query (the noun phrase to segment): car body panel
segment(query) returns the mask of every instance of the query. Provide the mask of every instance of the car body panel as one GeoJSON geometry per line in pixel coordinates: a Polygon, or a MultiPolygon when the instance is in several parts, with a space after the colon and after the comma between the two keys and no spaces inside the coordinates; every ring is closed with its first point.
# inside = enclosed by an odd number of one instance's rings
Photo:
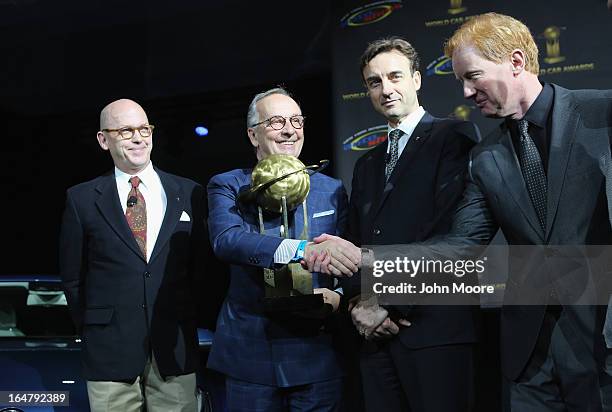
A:
{"type": "MultiPolygon", "coordinates": [[[[0,391],[9,391],[19,393],[30,391],[69,391],[69,406],[23,406],[0,403],[0,411],[9,407],[16,407],[15,411],[34,412],[60,411],[65,412],[86,412],[90,410],[87,395],[86,381],[81,376],[80,338],[76,335],[63,294],[59,277],[52,275],[2,275],[0,279],[0,391]]],[[[200,411],[222,411],[224,407],[224,399],[223,378],[206,368],[206,358],[212,342],[212,331],[198,328],[198,336],[202,359],[197,375],[200,411]]]]}

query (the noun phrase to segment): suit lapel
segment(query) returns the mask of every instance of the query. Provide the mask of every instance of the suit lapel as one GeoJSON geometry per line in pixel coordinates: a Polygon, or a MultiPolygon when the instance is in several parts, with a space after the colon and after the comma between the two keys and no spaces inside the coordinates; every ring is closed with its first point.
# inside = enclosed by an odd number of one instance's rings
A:
{"type": "Polygon", "coordinates": [[[145,258],[140,250],[132,232],[129,227],[121,206],[114,175],[115,174],[111,173],[94,189],[100,194],[96,202],[96,206],[107,223],[126,244],[130,249],[144,260],[145,258]]]}
{"type": "Polygon", "coordinates": [[[396,165],[388,182],[385,185],[384,176],[385,165],[383,157],[383,163],[380,169],[383,175],[379,185],[376,186],[383,188],[382,192],[377,194],[376,198],[380,199],[373,212],[372,217],[375,218],[384,204],[386,200],[397,184],[397,182],[401,177],[404,171],[414,158],[430,136],[434,119],[430,114],[426,112],[414,130],[396,165]]]}
{"type": "Polygon", "coordinates": [[[509,131],[504,122],[500,126],[501,130],[500,145],[496,146],[498,150],[492,150],[491,152],[509,191],[512,197],[526,219],[543,242],[544,234],[539,222],[538,218],[527,190],[521,170],[519,162],[514,150],[509,131]]]}
{"type": "Polygon", "coordinates": [[[549,238],[554,220],[557,212],[561,192],[568,164],[569,155],[576,136],[576,131],[578,123],[580,117],[570,96],[567,92],[555,86],[555,96],[553,106],[550,152],[547,175],[548,184],[547,199],[547,224],[546,237],[549,238]]]}
{"type": "Polygon", "coordinates": [[[172,177],[165,173],[157,169],[156,170],[162,184],[167,200],[166,210],[159,233],[154,246],[149,262],[153,261],[174,232],[176,226],[179,221],[181,214],[184,209],[185,198],[180,187],[172,177]]]}
{"type": "MultiPolygon", "coordinates": [[[[289,220],[291,223],[291,217],[293,214],[293,239],[301,239],[303,228],[304,230],[304,207],[302,203],[296,207],[295,212],[289,214],[289,220]]],[[[306,200],[306,207],[307,219],[309,214],[311,216],[314,211],[314,207],[311,200],[312,196],[312,184],[311,186],[311,190],[306,200]]],[[[310,224],[311,222],[309,218],[308,223],[308,233],[305,234],[307,240],[311,240],[311,236],[310,231],[311,229],[310,224]]]]}
{"type": "Polygon", "coordinates": [[[364,197],[366,199],[372,199],[372,203],[369,210],[366,214],[373,219],[379,208],[381,203],[385,186],[385,162],[387,153],[386,151],[387,145],[386,141],[378,145],[373,151],[372,156],[365,166],[366,169],[365,176],[367,180],[365,186],[364,186],[367,191],[364,197]]]}
{"type": "Polygon", "coordinates": [[[434,119],[430,114],[426,112],[418,124],[410,137],[406,146],[403,151],[393,172],[388,182],[395,183],[406,168],[416,156],[419,151],[430,137],[434,121],[434,119]]]}

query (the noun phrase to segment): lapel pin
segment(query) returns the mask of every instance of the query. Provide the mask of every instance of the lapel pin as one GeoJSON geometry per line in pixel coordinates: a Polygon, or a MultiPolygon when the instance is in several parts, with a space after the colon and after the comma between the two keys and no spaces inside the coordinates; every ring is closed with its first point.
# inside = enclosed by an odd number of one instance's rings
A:
{"type": "Polygon", "coordinates": [[[415,140],[418,141],[422,138],[420,136],[416,136],[415,140]]]}

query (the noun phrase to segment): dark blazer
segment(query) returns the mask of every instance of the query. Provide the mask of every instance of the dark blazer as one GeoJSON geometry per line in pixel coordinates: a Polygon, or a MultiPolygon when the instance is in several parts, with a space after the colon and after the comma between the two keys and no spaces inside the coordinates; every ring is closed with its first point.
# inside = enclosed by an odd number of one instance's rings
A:
{"type": "MultiPolygon", "coordinates": [[[[282,240],[279,236],[280,216],[267,216],[265,220],[265,234],[259,234],[257,206],[240,203],[237,199],[238,194],[250,185],[251,169],[240,169],[214,176],[208,183],[209,216],[208,220],[210,240],[217,258],[229,263],[231,278],[228,294],[221,308],[211,351],[208,360],[208,366],[234,378],[260,384],[284,387],[320,382],[343,376],[332,342],[332,334],[321,332],[320,324],[315,328],[303,319],[280,320],[271,318],[263,312],[262,300],[264,293],[263,268],[274,267],[274,253],[282,240]]],[[[310,238],[324,233],[340,235],[346,223],[347,205],[346,193],[341,182],[321,174],[311,175],[310,192],[307,198],[307,207],[310,238]]],[[[290,216],[290,238],[298,238],[303,228],[303,209],[300,204],[290,216]]],[[[331,276],[313,273],[321,287],[333,288],[331,276]]]]}
{"type": "MultiPolygon", "coordinates": [[[[454,218],[452,237],[458,243],[487,244],[500,227],[510,245],[573,245],[610,244],[612,240],[606,200],[604,176],[600,163],[601,154],[609,152],[609,137],[612,126],[612,91],[582,90],[571,91],[553,84],[554,93],[551,136],[547,176],[548,184],[546,231],[540,228],[536,214],[529,197],[507,126],[503,123],[472,151],[467,188],[454,218]]],[[[536,291],[543,305],[526,307],[503,305],[501,327],[502,367],[506,376],[511,379],[518,377],[533,351],[542,323],[547,302],[554,290],[544,277],[556,275],[543,266],[525,276],[525,271],[511,266],[504,299],[519,301],[521,291],[536,291]]],[[[596,322],[603,318],[594,307],[589,321],[593,330],[581,331],[587,339],[601,340],[601,326],[596,322]]]]}
{"type": "MultiPolygon", "coordinates": [[[[385,163],[387,144],[382,144],[368,152],[358,160],[354,169],[350,201],[348,239],[359,245],[404,244],[423,241],[433,236],[449,232],[453,213],[464,189],[469,151],[480,138],[479,130],[472,122],[435,118],[426,112],[412,134],[388,182],[385,185],[385,163]]],[[[399,338],[406,347],[415,348],[446,344],[474,342],[476,338],[476,327],[473,310],[468,307],[456,307],[414,306],[405,315],[414,324],[409,328],[401,328],[399,338]]],[[[350,294],[359,293],[352,277],[347,283],[352,283],[350,294]]],[[[403,312],[408,308],[397,308],[403,312]]]]}
{"type": "Polygon", "coordinates": [[[110,173],[68,189],[66,206],[62,222],[60,240],[60,271],[66,296],[73,319],[83,341],[82,352],[85,378],[89,380],[133,380],[143,372],[147,358],[152,350],[162,376],[190,373],[197,367],[198,344],[196,331],[194,278],[201,265],[196,261],[204,239],[203,188],[191,180],[165,173],[156,169],[167,197],[167,207],[161,228],[148,264],[138,246],[128,225],[120,203],[114,173],[110,173]],[[190,217],[190,221],[179,221],[183,211],[190,217]]]}

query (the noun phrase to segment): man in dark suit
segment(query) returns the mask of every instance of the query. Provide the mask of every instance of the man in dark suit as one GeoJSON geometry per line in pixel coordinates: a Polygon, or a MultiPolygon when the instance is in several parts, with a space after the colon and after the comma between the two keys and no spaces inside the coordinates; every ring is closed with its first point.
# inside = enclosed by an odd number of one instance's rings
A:
{"type": "Polygon", "coordinates": [[[199,266],[196,258],[202,251],[204,241],[203,188],[191,180],[166,173],[154,167],[150,159],[153,141],[153,125],[149,124],[145,111],[134,101],[123,99],[110,103],[102,110],[97,138],[102,149],[110,152],[115,166],[114,171],[69,189],[61,228],[60,245],[60,270],[65,292],[74,322],[82,338],[83,374],[87,381],[91,411],[138,411],[145,407],[149,411],[196,411],[196,384],[195,371],[198,360],[198,345],[196,329],[194,285],[199,266]]]}
{"type": "MultiPolygon", "coordinates": [[[[296,316],[278,318],[265,313],[262,301],[265,292],[263,269],[298,261],[314,253],[326,256],[336,274],[353,274],[360,260],[360,250],[346,241],[334,239],[317,245],[298,239],[304,227],[304,210],[307,214],[309,238],[322,233],[341,234],[346,224],[347,212],[347,198],[341,182],[319,173],[311,176],[306,208],[300,205],[289,214],[291,240],[280,238],[281,216],[266,215],[264,221],[265,233],[260,233],[257,206],[239,200],[239,194],[250,187],[252,169],[238,169],[214,176],[208,185],[209,216],[208,220],[210,241],[217,257],[230,264],[231,279],[228,293],[220,312],[207,366],[226,375],[227,402],[229,411],[338,411],[340,406],[342,372],[336,351],[332,344],[332,335],[323,322],[296,316]]],[[[304,141],[304,117],[299,106],[284,89],[276,88],[256,95],[248,108],[247,133],[259,161],[273,154],[284,154],[299,157],[304,141]]],[[[313,274],[314,293],[322,293],[325,300],[336,310],[340,299],[339,290],[335,290],[334,279],[327,275],[313,274]]]]}
{"type": "MultiPolygon", "coordinates": [[[[417,93],[421,86],[418,54],[409,42],[400,38],[388,38],[371,42],[362,55],[360,69],[373,106],[388,122],[388,140],[359,158],[354,169],[350,202],[348,239],[358,245],[379,245],[422,241],[434,235],[448,233],[453,211],[463,191],[469,150],[479,140],[479,131],[473,123],[456,120],[435,118],[419,105],[417,93]]],[[[473,354],[476,332],[474,310],[467,306],[415,306],[411,308],[386,308],[398,313],[401,319],[385,316],[379,318],[380,325],[370,329],[358,325],[363,310],[359,303],[351,313],[366,340],[361,355],[361,368],[365,402],[367,411],[468,411],[472,402],[473,382],[473,354]]]]}
{"type": "MultiPolygon", "coordinates": [[[[602,396],[602,402],[604,406],[604,410],[612,410],[612,390],[607,389],[608,386],[612,387],[612,292],[608,297],[608,302],[602,335],[603,335],[606,347],[606,353],[604,363],[604,372],[601,376],[602,396]]],[[[600,157],[600,165],[605,177],[606,196],[608,207],[608,218],[612,229],[612,157],[610,153],[602,153],[600,157]]],[[[612,153],[612,134],[610,134],[610,147],[612,153]]],[[[610,266],[608,263],[607,267],[610,271],[610,266]]],[[[605,291],[610,292],[608,288],[605,291]]]]}
{"type": "MultiPolygon", "coordinates": [[[[609,156],[609,135],[612,125],[612,91],[584,90],[571,91],[555,85],[539,81],[538,50],[528,28],[513,17],[488,12],[471,19],[458,29],[446,44],[444,53],[452,58],[454,74],[461,81],[465,97],[474,101],[485,116],[505,119],[501,126],[494,130],[472,151],[467,187],[454,219],[451,241],[460,244],[488,243],[499,227],[510,245],[604,245],[612,243],[612,233],[608,219],[604,178],[599,162],[602,154],[609,156]]],[[[501,317],[501,351],[502,369],[509,382],[510,409],[514,411],[602,411],[599,375],[602,369],[601,360],[605,345],[602,336],[604,306],[571,306],[561,301],[557,287],[561,273],[547,270],[547,259],[538,259],[535,270],[527,272],[511,266],[501,317]],[[520,306],[521,297],[530,293],[539,297],[531,306],[520,306]]]]}

